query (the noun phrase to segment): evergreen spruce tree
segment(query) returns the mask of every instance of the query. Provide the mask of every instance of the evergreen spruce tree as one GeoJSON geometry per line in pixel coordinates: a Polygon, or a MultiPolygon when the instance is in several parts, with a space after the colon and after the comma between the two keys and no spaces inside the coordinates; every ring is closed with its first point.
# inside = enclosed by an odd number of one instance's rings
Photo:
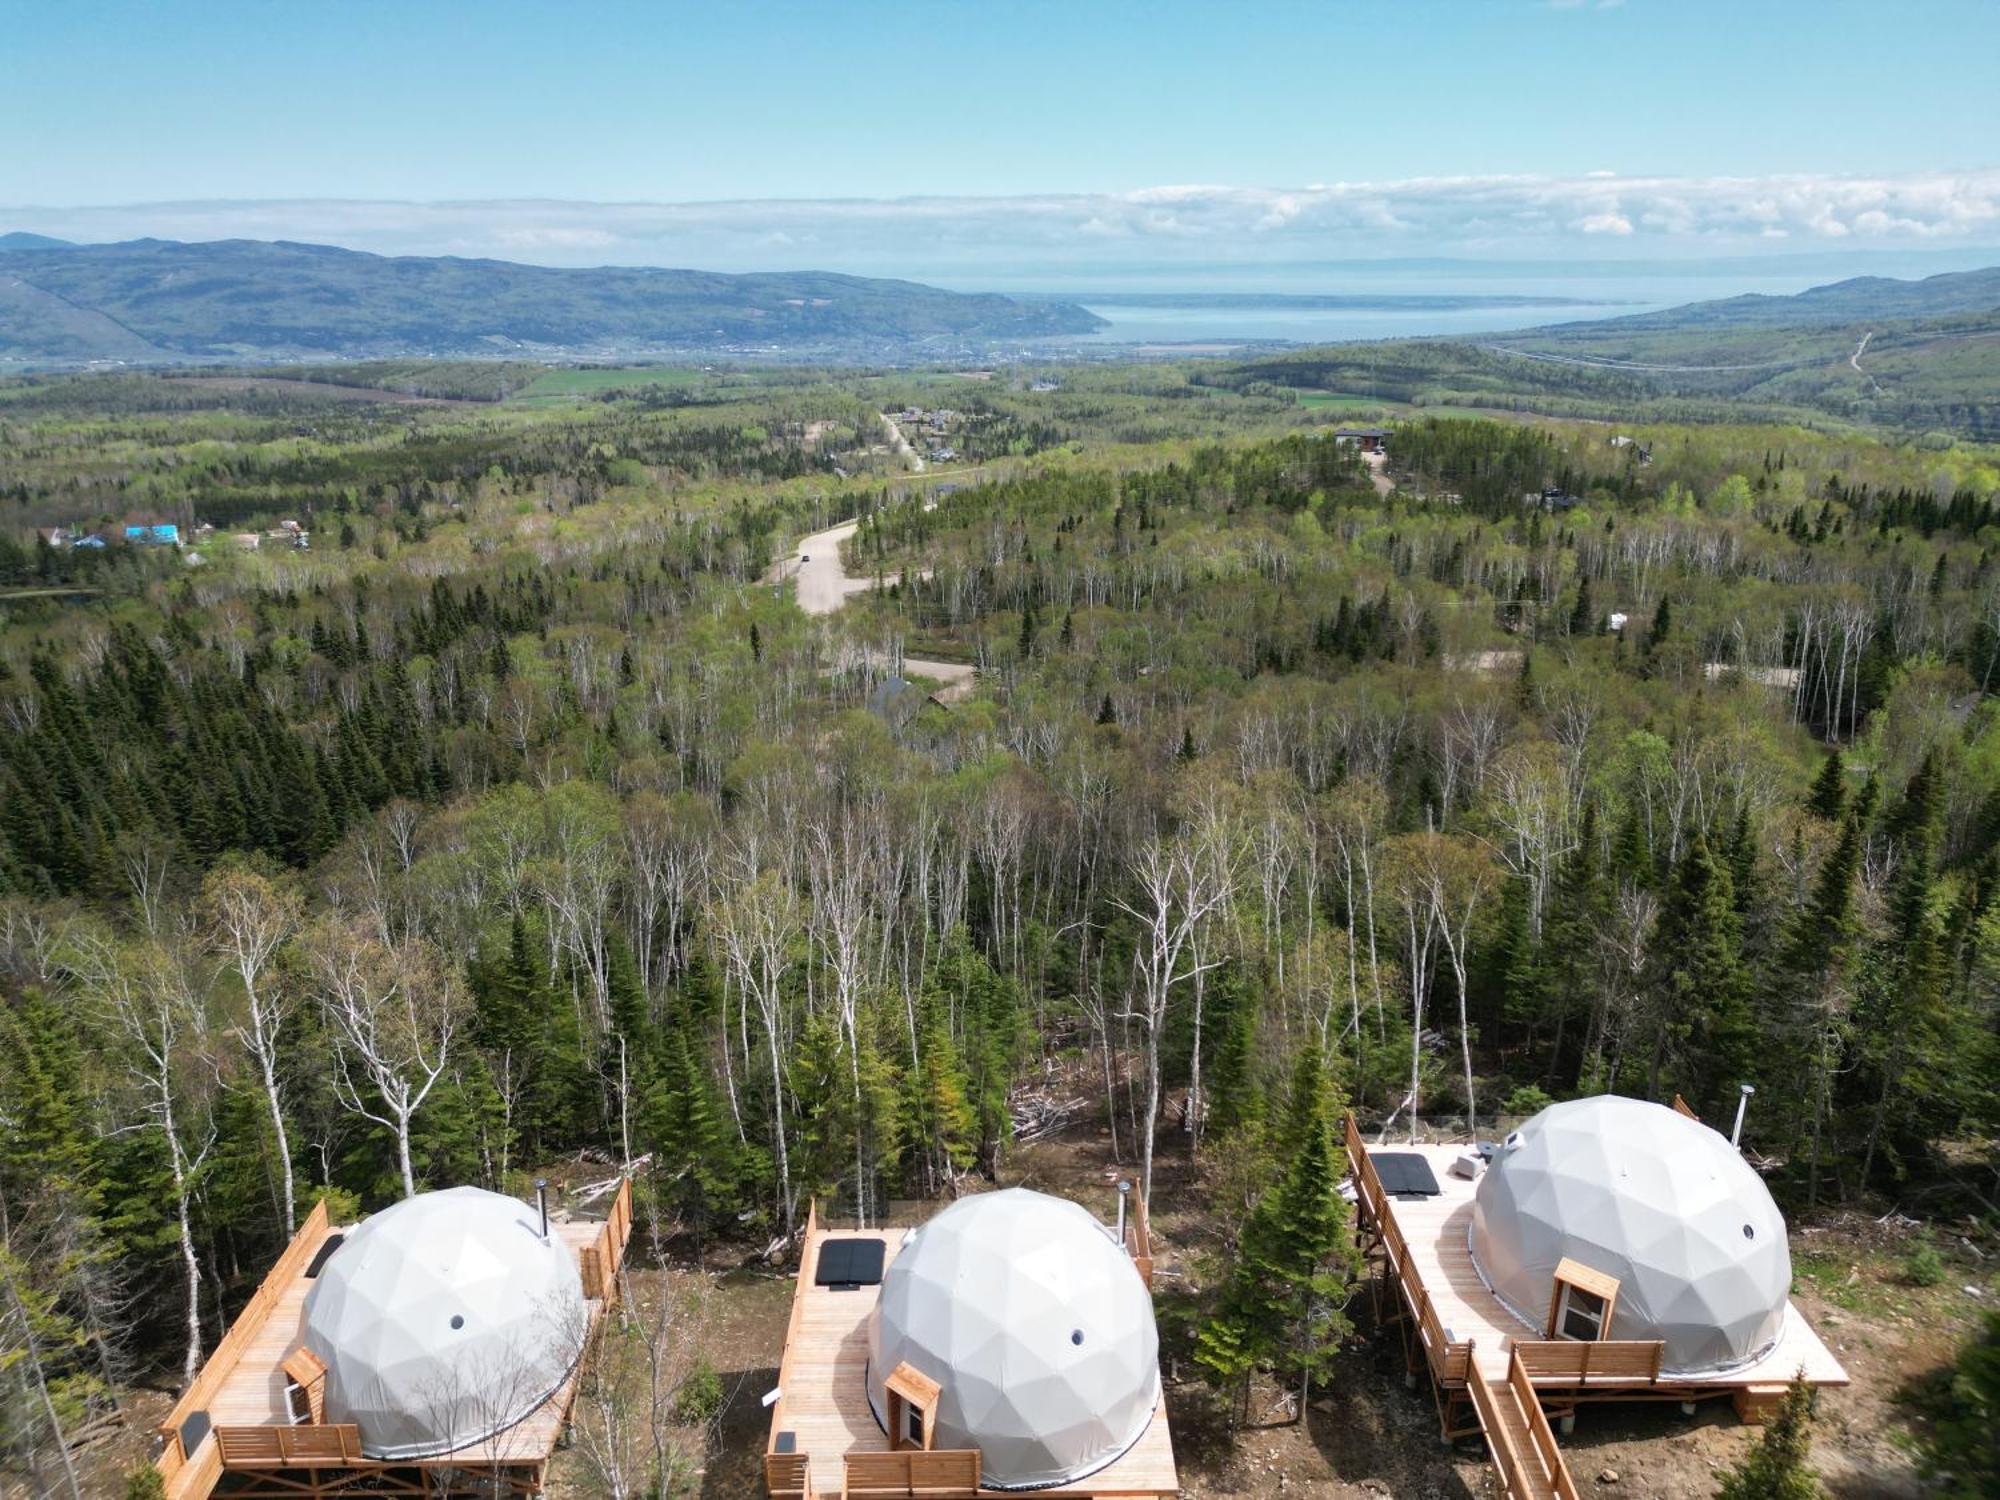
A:
{"type": "Polygon", "coordinates": [[[1596,614],[1589,579],[1583,576],[1579,582],[1576,600],[1568,622],[1568,633],[1572,636],[1581,636],[1594,633],[1596,626],[1596,614]]]}
{"type": "Polygon", "coordinates": [[[1823,1135],[1829,1123],[1835,1072],[1846,1049],[1849,1025],[1840,997],[1855,936],[1853,889],[1860,858],[1861,834],[1854,819],[1843,820],[1840,839],[1818,872],[1810,899],[1796,916],[1791,933],[1778,956],[1761,1026],[1766,1064],[1761,1084],[1769,1097],[1793,1102],[1788,1114],[1792,1143],[1806,1142],[1809,1199],[1817,1200],[1823,1135]]]}
{"type": "Polygon", "coordinates": [[[1663,593],[1659,600],[1643,644],[1644,651],[1650,653],[1655,650],[1667,639],[1672,627],[1672,614],[1669,598],[1663,593]]]}
{"type": "Polygon", "coordinates": [[[1754,1076],[1756,1037],[1749,1018],[1747,984],[1739,952],[1739,925],[1728,868],[1714,859],[1704,836],[1697,835],[1678,864],[1654,925],[1643,976],[1651,999],[1651,1036],[1646,1086],[1649,1096],[1661,1100],[1678,1091],[1711,1116],[1735,1098],[1737,1084],[1754,1076]]]}
{"type": "Polygon", "coordinates": [[[1334,1101],[1319,1052],[1307,1046],[1295,1070],[1283,1135],[1289,1159],[1282,1179],[1266,1192],[1244,1224],[1237,1254],[1213,1310],[1197,1336],[1195,1360],[1216,1384],[1237,1389],[1241,1411],[1253,1370],[1264,1368],[1296,1387],[1296,1417],[1302,1421],[1314,1381],[1326,1378],[1348,1323],[1344,1310],[1358,1281],[1362,1263],[1351,1236],[1349,1209],[1337,1188],[1345,1169],[1334,1135],[1334,1101]]]}
{"type": "Polygon", "coordinates": [[[1829,753],[1812,785],[1807,801],[1808,810],[1820,817],[1833,821],[1840,819],[1846,809],[1845,767],[1840,750],[1836,747],[1829,753]]]}
{"type": "Polygon", "coordinates": [[[905,1182],[927,1196],[937,1193],[953,1173],[970,1167],[976,1159],[977,1115],[967,1096],[965,1071],[949,1026],[943,996],[935,986],[926,985],[917,1002],[916,1056],[901,1078],[900,1139],[905,1182]]]}
{"type": "Polygon", "coordinates": [[[1801,1375],[1791,1382],[1776,1414],[1764,1428],[1754,1448],[1724,1476],[1715,1500],[1821,1500],[1824,1492],[1809,1463],[1814,1401],[1814,1389],[1801,1375]]]}
{"type": "Polygon", "coordinates": [[[1575,847],[1562,862],[1544,917],[1543,944],[1547,1006],[1554,1027],[1549,1052],[1551,1081],[1571,1085],[1580,1078],[1584,1040],[1580,1034],[1603,982],[1599,954],[1614,917],[1614,890],[1601,852],[1597,803],[1585,802],[1575,847]]]}
{"type": "Polygon", "coordinates": [[[1255,1071],[1256,1022],[1262,996],[1241,960],[1233,959],[1219,968],[1210,984],[1204,1016],[1204,1127],[1215,1135],[1230,1136],[1260,1121],[1265,1110],[1255,1071]]]}
{"type": "Polygon", "coordinates": [[[654,1156],[652,1180],[661,1199],[693,1230],[698,1250],[717,1227],[732,1220],[744,1205],[744,1178],[749,1165],[745,1149],[727,1123],[725,1108],[717,1097],[711,1071],[697,1059],[684,1012],[671,1018],[662,1033],[658,1061],[638,1112],[640,1141],[654,1156]]]}
{"type": "Polygon", "coordinates": [[[1915,1155],[1956,1124],[1967,1084],[1963,1060],[1982,1051],[1969,1015],[1955,1006],[1952,967],[1937,906],[1936,856],[1939,815],[1934,757],[1927,754],[1888,823],[1901,844],[1901,860],[1891,894],[1887,929],[1870,970],[1873,980],[1859,1008],[1856,1032],[1860,1064],[1858,1081],[1871,1092],[1862,1165],[1864,1183],[1885,1159],[1900,1176],[1915,1155]]]}
{"type": "Polygon", "coordinates": [[[1929,1483],[1926,1492],[1945,1500],[1990,1500],[2000,1493],[2000,1311],[1988,1311],[1933,1395],[1925,1402],[1934,1423],[1924,1441],[1924,1477],[1929,1483]]]}

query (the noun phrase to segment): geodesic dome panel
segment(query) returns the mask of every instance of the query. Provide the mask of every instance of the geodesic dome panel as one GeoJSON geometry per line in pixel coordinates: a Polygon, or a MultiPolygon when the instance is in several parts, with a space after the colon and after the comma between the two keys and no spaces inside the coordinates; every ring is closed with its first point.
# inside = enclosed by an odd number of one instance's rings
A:
{"type": "Polygon", "coordinates": [[[327,1261],[306,1299],[304,1343],[326,1364],[326,1421],[357,1425],[363,1450],[371,1459],[394,1460],[434,1456],[482,1442],[517,1424],[561,1386],[581,1351],[588,1311],[574,1254],[555,1233],[543,1239],[538,1211],[518,1200],[469,1186],[418,1195],[372,1216],[355,1229],[327,1261]]]}
{"type": "Polygon", "coordinates": [[[1021,1188],[964,1198],[912,1233],[887,1269],[869,1327],[868,1396],[878,1423],[886,1423],[885,1381],[904,1362],[940,1384],[933,1446],[981,1450],[983,1485],[994,1488],[1035,1488],[1070,1482],[1110,1464],[1136,1442],[1152,1418],[1159,1394],[1158,1343],[1150,1294],[1133,1262],[1102,1223],[1077,1204],[1021,1188]]]}
{"type": "Polygon", "coordinates": [[[1476,1191],[1470,1248],[1480,1276],[1515,1314],[1538,1328],[1545,1323],[1558,1262],[1566,1256],[1621,1281],[1609,1338],[1664,1341],[1663,1372],[1681,1377],[1717,1373],[1749,1363],[1769,1352],[1784,1330],[1791,1275],[1785,1223],[1763,1182],[1724,1136],[1671,1108],[1607,1094],[1553,1105],[1534,1116],[1500,1144],[1476,1191]]]}

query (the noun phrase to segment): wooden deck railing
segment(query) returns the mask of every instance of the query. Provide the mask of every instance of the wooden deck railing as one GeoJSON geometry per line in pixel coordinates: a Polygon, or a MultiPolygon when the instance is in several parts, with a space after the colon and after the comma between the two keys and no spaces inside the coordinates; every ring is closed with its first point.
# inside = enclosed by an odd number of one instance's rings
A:
{"type": "Polygon", "coordinates": [[[1384,1211],[1384,1192],[1377,1172],[1369,1158],[1366,1144],[1359,1131],[1353,1114],[1350,1110],[1344,1117],[1345,1146],[1357,1186],[1358,1195],[1367,1214],[1371,1228],[1378,1228],[1388,1218],[1384,1211]]]}
{"type": "Polygon", "coordinates": [[[220,1481],[223,1469],[221,1452],[217,1442],[203,1441],[191,1459],[183,1455],[177,1433],[155,1462],[163,1478],[166,1500],[206,1500],[220,1481]]]}
{"type": "Polygon", "coordinates": [[[1513,1362],[1519,1365],[1528,1381],[1538,1388],[1634,1387],[1655,1384],[1661,1375],[1664,1341],[1552,1341],[1516,1341],[1512,1348],[1513,1362]]]}
{"type": "Polygon", "coordinates": [[[1467,1383],[1474,1347],[1470,1339],[1454,1339],[1436,1312],[1429,1290],[1424,1286],[1414,1266],[1407,1242],[1393,1216],[1381,1210],[1382,1188],[1363,1147],[1356,1161],[1356,1176],[1362,1198],[1373,1201],[1374,1226],[1380,1238],[1387,1271],[1396,1282],[1434,1380],[1441,1386],[1455,1390],[1467,1383]]]}
{"type": "Polygon", "coordinates": [[[1512,1400],[1503,1387],[1498,1389],[1482,1374],[1471,1382],[1470,1389],[1474,1407],[1501,1485],[1503,1500],[1537,1500],[1545,1488],[1531,1487],[1533,1477],[1516,1436],[1517,1424],[1509,1422],[1500,1405],[1503,1400],[1512,1400]]]}
{"type": "Polygon", "coordinates": [[[586,1297],[604,1300],[615,1290],[617,1273],[623,1261],[633,1222],[631,1180],[628,1176],[621,1183],[608,1214],[592,1244],[578,1250],[579,1271],[586,1297]]]}
{"type": "Polygon", "coordinates": [[[256,1425],[216,1427],[215,1434],[224,1467],[231,1470],[296,1467],[317,1467],[349,1465],[364,1462],[358,1427],[353,1424],[322,1425],[256,1425]]]}
{"type": "MultiPolygon", "coordinates": [[[[796,1456],[804,1464],[806,1455],[777,1455],[774,1450],[778,1434],[787,1429],[788,1420],[790,1363],[806,1303],[804,1293],[810,1285],[814,1269],[814,1241],[819,1231],[816,1198],[809,1201],[808,1215],[801,1242],[801,1255],[781,1358],[778,1380],[778,1400],[774,1403],[767,1438],[767,1488],[774,1498],[789,1493],[772,1485],[771,1459],[796,1456]]],[[[790,1471],[780,1470],[788,1477],[790,1471]]]]}
{"type": "Polygon", "coordinates": [[[1153,1249],[1150,1236],[1150,1222],[1146,1203],[1135,1187],[1130,1194],[1132,1208],[1125,1227],[1125,1246],[1146,1284],[1151,1287],[1154,1267],[1153,1249]]]}
{"type": "Polygon", "coordinates": [[[170,1500],[207,1495],[220,1471],[219,1457],[211,1461],[203,1456],[216,1446],[204,1441],[195,1455],[181,1450],[180,1427],[192,1413],[207,1409],[249,1345],[260,1332],[284,1292],[305,1269],[331,1231],[324,1199],[317,1203],[185,1391],[156,1429],[165,1444],[154,1465],[168,1485],[170,1500]],[[212,1470],[204,1486],[200,1475],[212,1470]]]}
{"type": "Polygon", "coordinates": [[[844,1458],[842,1495],[877,1500],[924,1500],[925,1496],[939,1500],[976,1495],[981,1481],[981,1455],[977,1449],[956,1450],[904,1450],[895,1452],[851,1453],[844,1458]]]}
{"type": "Polygon", "coordinates": [[[1517,1359],[1510,1359],[1509,1373],[1505,1381],[1495,1381],[1475,1370],[1470,1386],[1473,1404],[1506,1500],[1580,1500],[1577,1489],[1557,1446],[1552,1428],[1517,1359]]]}
{"type": "Polygon", "coordinates": [[[774,1500],[808,1500],[810,1493],[810,1471],[809,1456],[802,1453],[779,1454],[767,1453],[765,1457],[765,1476],[767,1493],[774,1500]]]}
{"type": "Polygon", "coordinates": [[[1549,1492],[1563,1500],[1578,1500],[1578,1491],[1557,1445],[1554,1433],[1517,1351],[1510,1357],[1507,1385],[1525,1420],[1534,1462],[1549,1492]]]}

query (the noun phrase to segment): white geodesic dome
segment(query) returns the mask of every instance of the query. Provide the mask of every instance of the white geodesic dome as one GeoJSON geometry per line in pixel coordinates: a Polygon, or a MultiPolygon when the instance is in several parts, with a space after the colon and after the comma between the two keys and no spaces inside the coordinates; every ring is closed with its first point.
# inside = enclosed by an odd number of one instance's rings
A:
{"type": "Polygon", "coordinates": [[[470,1186],[413,1196],[364,1220],[326,1261],[305,1301],[304,1344],[326,1364],[326,1421],[356,1424],[364,1453],[380,1461],[429,1457],[480,1443],[520,1422],[563,1384],[580,1352],[588,1315],[575,1256],[559,1236],[542,1237],[538,1210],[516,1199],[470,1186]]]}
{"type": "Polygon", "coordinates": [[[868,1396],[878,1422],[886,1423],[885,1381],[904,1362],[940,1385],[934,1442],[937,1448],[979,1448],[983,1486],[1026,1490],[1071,1482],[1108,1465],[1136,1442],[1152,1418],[1159,1395],[1158,1348],[1151,1296],[1136,1267],[1103,1223],[1075,1203],[1020,1188],[963,1198],[911,1234],[886,1270],[869,1327],[868,1396]]]}
{"type": "Polygon", "coordinates": [[[1761,1179],[1723,1135],[1669,1107],[1609,1094],[1551,1105],[1502,1141],[1477,1189],[1469,1243],[1480,1276],[1516,1315],[1539,1328],[1547,1317],[1558,1262],[1566,1256],[1621,1282],[1609,1337],[1664,1341],[1663,1372],[1682,1377],[1718,1373],[1753,1362],[1770,1351],[1785,1328],[1791,1275],[1785,1222],[1761,1179]]]}

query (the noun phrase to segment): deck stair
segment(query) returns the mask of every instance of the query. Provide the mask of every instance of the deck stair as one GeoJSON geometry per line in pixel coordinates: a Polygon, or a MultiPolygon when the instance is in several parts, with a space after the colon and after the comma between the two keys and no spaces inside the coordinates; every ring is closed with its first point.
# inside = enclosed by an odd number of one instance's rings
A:
{"type": "Polygon", "coordinates": [[[1506,1500],[1578,1500],[1578,1490],[1555,1441],[1552,1427],[1516,1353],[1510,1361],[1508,1377],[1499,1382],[1474,1367],[1470,1384],[1474,1407],[1506,1500]]]}

